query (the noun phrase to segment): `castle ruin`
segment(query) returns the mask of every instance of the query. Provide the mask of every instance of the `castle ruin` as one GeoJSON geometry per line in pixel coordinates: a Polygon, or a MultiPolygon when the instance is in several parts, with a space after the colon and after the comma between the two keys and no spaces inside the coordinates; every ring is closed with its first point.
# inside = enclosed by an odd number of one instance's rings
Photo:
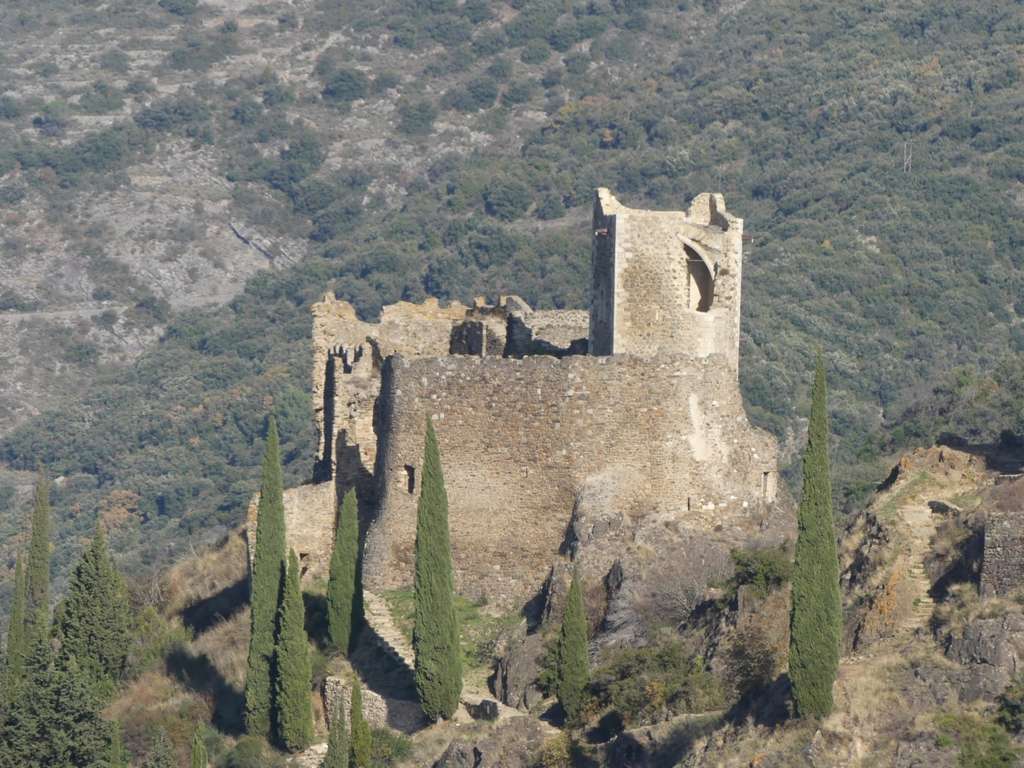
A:
{"type": "MultiPolygon", "coordinates": [[[[401,303],[384,307],[378,323],[362,322],[348,303],[329,295],[313,306],[313,396],[319,445],[312,484],[285,491],[287,535],[310,573],[326,574],[339,499],[349,488],[357,489],[364,534],[363,582],[371,593],[407,586],[412,583],[416,513],[426,420],[432,419],[438,436],[449,499],[452,551],[458,592],[501,610],[519,609],[541,591],[558,561],[582,558],[593,583],[621,583],[630,557],[640,562],[669,537],[688,543],[661,587],[699,593],[710,583],[731,573],[730,549],[778,544],[794,534],[792,508],[777,500],[777,445],[770,435],[749,425],[738,387],[742,221],[727,211],[722,195],[699,194],[685,211],[647,211],[623,207],[607,189],[598,189],[594,201],[591,310],[534,310],[516,296],[502,296],[496,304],[401,303]]],[[[609,611],[615,599],[608,585],[609,611]]]]}

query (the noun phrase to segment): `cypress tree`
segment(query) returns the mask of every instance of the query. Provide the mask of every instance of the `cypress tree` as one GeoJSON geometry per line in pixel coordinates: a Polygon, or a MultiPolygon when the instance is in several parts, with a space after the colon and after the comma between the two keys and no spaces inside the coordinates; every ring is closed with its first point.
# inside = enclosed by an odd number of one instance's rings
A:
{"type": "Polygon", "coordinates": [[[351,648],[362,619],[361,585],[358,578],[359,564],[358,560],[359,530],[356,490],[352,489],[345,494],[340,512],[331,559],[327,595],[327,615],[330,641],[337,648],[347,654],[351,648]]]}
{"type": "Polygon", "coordinates": [[[290,551],[285,588],[279,618],[279,626],[274,668],[275,686],[274,710],[279,742],[283,747],[293,752],[305,749],[311,742],[313,734],[312,712],[310,699],[311,679],[311,668],[309,656],[309,644],[305,629],[305,613],[300,584],[299,561],[294,551],[290,551]]]}
{"type": "Polygon", "coordinates": [[[421,490],[418,506],[415,554],[413,643],[415,654],[415,679],[418,696],[425,713],[431,720],[451,717],[457,708],[462,687],[462,666],[458,627],[454,604],[454,593],[448,523],[448,504],[437,440],[432,423],[428,418],[425,445],[421,490]]]}
{"type": "Polygon", "coordinates": [[[27,595],[27,582],[21,555],[17,556],[15,572],[15,589],[11,609],[7,639],[5,678],[5,696],[7,701],[12,701],[17,687],[23,676],[27,652],[26,621],[27,595]]]}
{"type": "Polygon", "coordinates": [[[40,470],[36,486],[32,518],[27,577],[26,626],[27,643],[32,644],[48,636],[49,622],[50,552],[51,522],[52,516],[49,497],[49,483],[44,473],[40,470]]]}
{"type": "Polygon", "coordinates": [[[369,768],[372,755],[372,735],[368,724],[363,716],[361,683],[357,677],[353,676],[351,699],[351,763],[354,768],[369,768]]]}
{"type": "Polygon", "coordinates": [[[62,645],[63,651],[74,656],[85,674],[92,678],[101,697],[105,699],[113,694],[116,684],[125,675],[132,638],[131,618],[126,590],[123,581],[110,556],[102,527],[98,526],[95,536],[71,575],[66,595],[55,613],[54,626],[62,645]]]}
{"type": "Polygon", "coordinates": [[[585,701],[586,688],[589,682],[588,626],[578,578],[574,571],[564,610],[557,648],[557,673],[556,696],[563,709],[567,723],[578,724],[585,701]]]}
{"type": "Polygon", "coordinates": [[[128,768],[128,760],[123,741],[123,737],[121,725],[118,721],[114,721],[110,724],[111,732],[111,740],[108,761],[109,768],[128,768]]]}
{"type": "Polygon", "coordinates": [[[176,768],[177,762],[172,745],[165,729],[161,727],[156,732],[153,737],[152,743],[147,755],[146,759],[143,764],[143,768],[176,768]]]}
{"type": "Polygon", "coordinates": [[[332,715],[329,732],[327,753],[320,768],[349,768],[349,752],[350,748],[345,718],[344,707],[339,704],[332,715]]]}
{"type": "Polygon", "coordinates": [[[195,729],[193,736],[191,748],[190,768],[208,768],[208,753],[199,728],[195,729]]]}
{"type": "Polygon", "coordinates": [[[807,444],[803,459],[803,490],[798,512],[798,532],[792,581],[791,632],[789,659],[789,672],[797,713],[802,717],[825,717],[832,709],[832,687],[838,670],[841,623],[841,607],[839,587],[839,573],[833,517],[828,448],[829,431],[827,415],[826,377],[821,353],[817,357],[807,444]]]}
{"type": "Polygon", "coordinates": [[[271,667],[274,651],[277,613],[283,586],[286,554],[282,472],[280,460],[278,434],[275,420],[272,415],[269,420],[256,525],[254,555],[251,574],[251,631],[245,687],[245,729],[251,734],[269,737],[271,732],[271,708],[272,690],[271,667]]]}

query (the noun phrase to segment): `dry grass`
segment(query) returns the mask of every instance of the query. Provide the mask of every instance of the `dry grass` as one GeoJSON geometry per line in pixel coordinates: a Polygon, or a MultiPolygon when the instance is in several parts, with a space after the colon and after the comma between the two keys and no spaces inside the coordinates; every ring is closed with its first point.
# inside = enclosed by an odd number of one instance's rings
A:
{"type": "Polygon", "coordinates": [[[248,577],[248,568],[246,544],[243,532],[239,529],[231,533],[215,548],[194,555],[181,561],[166,572],[162,581],[162,606],[165,614],[177,614],[228,589],[248,577]]]}

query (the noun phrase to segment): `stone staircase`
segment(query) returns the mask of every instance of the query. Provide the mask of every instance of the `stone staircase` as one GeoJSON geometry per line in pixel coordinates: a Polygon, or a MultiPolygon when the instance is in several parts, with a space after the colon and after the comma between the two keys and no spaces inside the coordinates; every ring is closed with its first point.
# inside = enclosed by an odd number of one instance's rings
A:
{"type": "Polygon", "coordinates": [[[929,593],[932,585],[924,566],[924,560],[931,548],[931,541],[936,531],[935,516],[927,501],[922,499],[915,499],[900,508],[900,514],[911,533],[907,548],[908,567],[906,577],[913,596],[913,610],[901,621],[900,630],[905,633],[913,633],[920,629],[927,629],[934,609],[934,602],[929,593]]]}
{"type": "Polygon", "coordinates": [[[412,646],[404,635],[394,623],[389,606],[384,598],[376,594],[363,590],[363,602],[364,616],[367,624],[376,637],[375,641],[379,648],[396,663],[406,668],[411,676],[414,671],[414,654],[412,646]]]}
{"type": "MultiPolygon", "coordinates": [[[[397,664],[405,668],[411,677],[414,677],[415,662],[413,649],[409,641],[395,624],[387,601],[381,596],[364,590],[363,595],[364,617],[369,628],[374,632],[376,646],[397,664]]],[[[469,721],[468,712],[480,707],[483,702],[492,702],[493,706],[488,704],[495,716],[489,719],[503,721],[513,717],[524,716],[523,712],[496,701],[490,691],[466,684],[460,698],[467,711],[461,714],[457,713],[455,717],[456,721],[469,721]]]]}

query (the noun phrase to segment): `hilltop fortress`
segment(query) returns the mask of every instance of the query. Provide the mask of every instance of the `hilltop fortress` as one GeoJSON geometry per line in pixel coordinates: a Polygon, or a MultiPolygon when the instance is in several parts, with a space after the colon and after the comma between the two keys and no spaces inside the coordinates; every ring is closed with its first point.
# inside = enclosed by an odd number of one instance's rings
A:
{"type": "Polygon", "coordinates": [[[426,420],[433,420],[439,440],[450,506],[450,525],[457,591],[499,610],[519,609],[544,591],[570,558],[580,564],[590,593],[599,592],[607,628],[624,622],[623,612],[663,612],[666,604],[693,607],[708,584],[731,575],[731,548],[776,545],[795,534],[791,504],[777,498],[777,447],[772,437],[748,424],[738,386],[743,221],[728,212],[721,194],[699,194],[685,211],[650,211],[625,208],[607,189],[598,189],[594,201],[591,310],[534,310],[516,296],[502,296],[494,306],[478,299],[473,306],[401,303],[384,307],[378,323],[361,322],[350,305],[329,295],[313,306],[313,394],[319,445],[312,483],[285,492],[288,537],[310,574],[326,574],[339,499],[349,488],[357,488],[364,535],[363,576],[365,590],[375,592],[412,585],[416,511],[426,420]]]}

